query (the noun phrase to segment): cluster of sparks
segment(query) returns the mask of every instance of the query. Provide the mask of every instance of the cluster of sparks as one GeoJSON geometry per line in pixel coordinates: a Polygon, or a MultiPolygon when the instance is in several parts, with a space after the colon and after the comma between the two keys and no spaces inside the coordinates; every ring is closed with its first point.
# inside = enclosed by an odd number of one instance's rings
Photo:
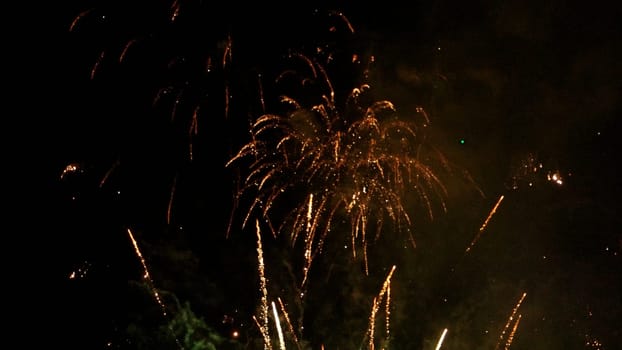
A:
{"type": "MultiPolygon", "coordinates": [[[[278,310],[275,301],[268,302],[269,298],[267,288],[267,279],[265,276],[265,265],[263,255],[263,250],[261,240],[261,230],[258,222],[256,222],[258,267],[260,302],[260,308],[258,317],[252,316],[263,338],[264,350],[273,350],[273,338],[271,337],[270,316],[269,310],[272,309],[272,317],[277,334],[278,344],[279,350],[286,350],[286,345],[283,327],[281,323],[281,316],[286,323],[287,329],[295,346],[299,349],[303,349],[299,341],[288,313],[281,298],[277,298],[279,305],[278,310]],[[279,313],[279,308],[281,313],[280,317],[279,313]]],[[[376,319],[381,307],[384,303],[384,310],[385,314],[384,323],[384,338],[380,345],[381,350],[386,350],[390,339],[391,290],[391,279],[395,271],[397,266],[393,265],[385,279],[379,293],[373,300],[369,318],[368,328],[365,336],[367,345],[367,349],[372,350],[376,349],[376,319]]]]}
{"type": "Polygon", "coordinates": [[[509,187],[513,190],[517,190],[524,186],[530,188],[535,186],[542,179],[544,179],[553,185],[560,186],[564,185],[565,177],[559,169],[552,169],[546,170],[544,164],[539,159],[537,155],[533,153],[529,153],[519,161],[519,164],[515,168],[510,178],[510,182],[509,187]],[[541,174],[546,171],[546,176],[541,174]]]}
{"type": "Polygon", "coordinates": [[[73,163],[70,163],[65,167],[61,173],[60,177],[60,181],[61,180],[65,179],[69,175],[78,173],[83,172],[82,166],[80,164],[72,162],[73,163]]]}
{"type": "Polygon", "coordinates": [[[87,261],[84,261],[80,266],[69,274],[69,279],[72,279],[70,280],[85,278],[92,264],[87,261]]]}
{"type": "Polygon", "coordinates": [[[238,196],[251,193],[253,198],[243,221],[243,226],[255,214],[267,222],[274,235],[285,232],[290,236],[292,242],[304,241],[305,276],[314,257],[321,252],[326,239],[336,223],[346,220],[350,224],[352,253],[355,258],[360,246],[367,271],[367,244],[370,239],[368,232],[373,230],[377,239],[385,221],[394,223],[396,231],[405,231],[414,247],[415,243],[411,230],[413,220],[405,198],[417,198],[431,218],[435,201],[445,210],[446,188],[433,167],[439,165],[449,170],[448,162],[441,153],[434,150],[429,153],[424,144],[425,137],[424,130],[429,124],[429,118],[423,108],[418,108],[416,115],[400,119],[394,104],[386,100],[367,102],[370,85],[364,84],[352,90],[342,111],[335,102],[335,92],[324,68],[314,60],[301,55],[295,55],[306,63],[313,82],[323,82],[327,92],[321,96],[321,103],[306,107],[290,96],[282,96],[282,100],[290,109],[283,114],[263,114],[252,124],[250,141],[228,162],[226,166],[248,160],[248,172],[238,196]],[[295,197],[294,201],[278,202],[289,196],[295,197]],[[278,212],[286,207],[292,209],[285,214],[278,212]],[[282,224],[276,226],[271,223],[277,220],[282,224]]]}
{"type": "Polygon", "coordinates": [[[167,313],[166,307],[162,300],[160,295],[154,285],[153,280],[150,274],[145,260],[138,246],[138,244],[134,237],[134,235],[128,227],[127,232],[132,244],[135,252],[140,261],[143,268],[143,273],[144,271],[143,277],[146,281],[156,301],[160,307],[162,312],[162,315],[166,317],[167,313]]]}
{"type": "MultiPolygon", "coordinates": [[[[517,314],[520,307],[527,295],[525,291],[521,296],[518,301],[514,307],[503,328],[500,334],[499,333],[499,338],[495,346],[494,350],[498,350],[502,348],[505,350],[509,350],[512,344],[518,328],[522,316],[521,314],[517,314]]],[[[435,350],[440,350],[446,337],[448,332],[448,328],[445,328],[442,332],[436,345],[435,350]]]]}

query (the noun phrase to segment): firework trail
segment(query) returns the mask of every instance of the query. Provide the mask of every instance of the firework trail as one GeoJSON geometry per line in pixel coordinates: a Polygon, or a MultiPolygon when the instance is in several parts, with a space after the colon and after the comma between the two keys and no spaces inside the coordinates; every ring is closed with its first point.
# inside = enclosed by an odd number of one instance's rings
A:
{"type": "Polygon", "coordinates": [[[167,210],[166,221],[167,225],[171,223],[172,210],[174,201],[174,197],[177,181],[177,176],[175,176],[173,180],[173,181],[170,192],[168,205],[167,210]]]}
{"type": "Polygon", "coordinates": [[[277,333],[279,341],[279,344],[280,350],[284,350],[286,349],[284,341],[283,332],[281,327],[280,320],[277,309],[276,310],[276,305],[273,301],[271,304],[273,312],[274,322],[275,320],[275,325],[277,329],[277,333]]]}
{"type": "Polygon", "coordinates": [[[477,234],[466,249],[465,253],[468,253],[477,242],[480,238],[483,232],[487,226],[489,222],[492,217],[496,212],[499,206],[504,198],[504,195],[501,195],[492,209],[484,222],[479,229],[479,230],[477,234]]]}
{"type": "Polygon", "coordinates": [[[272,349],[271,340],[268,332],[265,328],[263,324],[259,322],[259,321],[255,315],[253,315],[252,318],[256,325],[260,330],[261,335],[262,334],[264,346],[264,350],[270,350],[272,349]]]}
{"type": "MultiPolygon", "coordinates": [[[[499,340],[495,346],[495,350],[499,349],[500,345],[504,338],[507,331],[515,317],[518,310],[521,305],[527,294],[525,291],[513,309],[511,314],[508,319],[500,335],[499,336],[499,340]]],[[[519,315],[518,319],[517,319],[509,337],[506,342],[505,349],[507,350],[512,342],[514,335],[518,326],[518,321],[519,323],[521,317],[519,315]]]]}
{"type": "Polygon", "coordinates": [[[259,316],[261,323],[253,316],[264,339],[264,349],[267,350],[271,349],[271,345],[268,322],[269,311],[267,289],[267,281],[265,275],[265,268],[263,256],[263,250],[261,240],[261,233],[258,221],[256,221],[257,248],[258,262],[258,269],[260,284],[261,301],[260,308],[260,314],[259,316]]]}
{"type": "Polygon", "coordinates": [[[522,316],[523,315],[519,314],[509,335],[505,345],[504,349],[507,350],[509,349],[513,341],[514,336],[518,328],[518,326],[522,316]]]}
{"type": "MultiPolygon", "coordinates": [[[[152,293],[156,301],[160,307],[163,316],[166,320],[168,316],[166,307],[160,296],[160,295],[155,287],[154,283],[148,269],[146,262],[130,229],[128,227],[127,232],[130,239],[134,248],[135,252],[139,259],[143,268],[144,273],[143,276],[147,282],[148,286],[152,293]]],[[[168,328],[176,343],[179,349],[183,349],[182,345],[171,327],[171,325],[169,322],[168,328]]]]}
{"type": "Polygon", "coordinates": [[[281,298],[277,298],[282,313],[286,321],[287,326],[290,333],[298,349],[300,350],[302,349],[299,342],[288,314],[282,301],[281,298]]]}
{"type": "Polygon", "coordinates": [[[84,171],[79,163],[69,163],[63,170],[60,175],[59,179],[62,180],[67,176],[71,174],[74,174],[84,172],[84,171]]]}
{"type": "Polygon", "coordinates": [[[395,264],[391,269],[384,282],[382,288],[377,297],[374,298],[372,308],[369,319],[369,325],[366,337],[368,338],[368,349],[373,350],[375,347],[375,342],[374,340],[376,315],[379,309],[385,295],[387,296],[386,301],[386,306],[385,310],[386,314],[385,321],[386,331],[385,338],[385,342],[388,342],[389,338],[389,334],[390,300],[390,281],[393,274],[396,268],[395,264]]]}

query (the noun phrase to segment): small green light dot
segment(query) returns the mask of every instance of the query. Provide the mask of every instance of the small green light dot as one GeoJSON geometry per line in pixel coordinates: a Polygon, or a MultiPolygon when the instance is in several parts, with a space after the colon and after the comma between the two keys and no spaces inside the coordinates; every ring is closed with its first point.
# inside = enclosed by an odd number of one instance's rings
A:
{"type": "Polygon", "coordinates": [[[465,139],[460,139],[460,144],[465,144],[465,139]]]}

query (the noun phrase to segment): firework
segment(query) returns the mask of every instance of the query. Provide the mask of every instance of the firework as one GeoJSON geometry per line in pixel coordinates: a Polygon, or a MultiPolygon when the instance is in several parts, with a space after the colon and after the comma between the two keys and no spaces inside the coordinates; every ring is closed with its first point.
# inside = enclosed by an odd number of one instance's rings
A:
{"type": "Polygon", "coordinates": [[[389,323],[390,309],[390,288],[391,278],[396,268],[395,264],[391,269],[384,282],[380,292],[379,292],[378,296],[374,298],[371,312],[369,318],[369,324],[367,333],[368,345],[368,349],[373,350],[375,347],[375,342],[374,338],[375,330],[375,322],[376,316],[384,297],[386,296],[386,306],[385,310],[386,314],[385,321],[386,332],[385,337],[385,342],[389,341],[390,327],[389,323]]]}
{"type": "MultiPolygon", "coordinates": [[[[217,162],[208,161],[209,170],[237,168],[233,200],[234,213],[241,216],[241,228],[255,224],[259,285],[251,290],[258,295],[258,310],[253,318],[261,334],[255,334],[265,349],[285,349],[286,345],[308,348],[303,336],[304,326],[317,325],[313,320],[303,317],[303,300],[322,300],[307,298],[307,286],[315,275],[310,273],[318,256],[329,249],[329,241],[347,259],[362,260],[365,274],[370,275],[369,261],[376,256],[368,253],[376,239],[402,237],[415,248],[420,218],[433,219],[446,208],[447,189],[444,175],[453,173],[448,160],[429,143],[431,120],[422,107],[406,115],[388,99],[376,98],[374,84],[369,81],[369,68],[377,59],[372,55],[364,66],[363,80],[352,83],[334,80],[346,71],[328,45],[304,45],[312,54],[288,48],[287,67],[272,77],[271,70],[254,69],[263,62],[259,54],[272,51],[272,44],[256,43],[244,48],[230,33],[202,35],[210,30],[189,32],[198,27],[187,22],[202,16],[191,13],[199,2],[169,0],[162,4],[105,4],[103,9],[93,8],[80,12],[70,24],[68,34],[80,41],[82,32],[101,34],[105,30],[120,36],[102,41],[87,39],[75,46],[88,51],[89,63],[83,73],[89,85],[113,84],[112,89],[132,93],[136,84],[149,84],[147,102],[158,122],[162,124],[165,135],[182,146],[156,141],[173,147],[166,159],[174,169],[167,169],[162,213],[168,226],[185,218],[175,216],[175,209],[189,207],[182,205],[186,175],[183,170],[195,167],[207,153],[217,153],[221,149],[201,148],[204,140],[211,142],[214,131],[239,143],[223,125],[232,122],[240,125],[250,141],[234,145],[235,153],[216,154],[217,162]],[[285,237],[301,254],[296,262],[286,261],[289,274],[292,266],[301,268],[302,277],[293,276],[294,288],[277,286],[294,298],[300,308],[293,326],[283,302],[268,295],[268,284],[283,282],[279,278],[269,279],[265,270],[272,261],[264,257],[262,242],[269,245],[263,234],[285,237]],[[247,71],[233,55],[251,48],[249,63],[253,66],[251,80],[235,85],[233,72],[247,71]],[[152,5],[166,12],[153,18],[152,5]],[[147,81],[119,86],[136,77],[147,81]],[[275,91],[263,88],[272,82],[277,85],[275,91]],[[111,13],[116,5],[125,14],[111,13]],[[115,69],[121,70],[121,74],[106,75],[115,69]],[[234,120],[242,114],[244,120],[234,120]]],[[[436,281],[412,281],[425,274],[425,261],[405,279],[391,287],[392,268],[380,291],[368,307],[377,290],[362,304],[366,310],[358,314],[350,310],[334,315],[356,315],[361,321],[361,348],[373,349],[387,346],[396,334],[391,314],[392,298],[415,283],[434,286],[436,281]]],[[[508,183],[508,190],[542,187],[543,179],[556,186],[567,186],[572,175],[540,161],[536,155],[530,153],[517,164],[508,183]]],[[[509,349],[515,338],[522,316],[518,310],[525,297],[524,292],[498,336],[493,339],[497,349],[509,349]]],[[[148,268],[130,229],[128,234],[144,271],[144,281],[165,316],[170,316],[152,281],[148,268]]],[[[330,11],[329,35],[339,30],[355,34],[354,26],[341,11],[330,11]]],[[[465,253],[469,253],[479,241],[506,196],[501,195],[481,224],[465,253]]],[[[122,177],[119,156],[99,180],[99,189],[122,177]]],[[[59,177],[64,182],[85,171],[84,165],[70,162],[59,177]]],[[[89,261],[69,273],[69,280],[84,278],[91,268],[89,261]]],[[[337,291],[333,296],[360,300],[363,287],[356,287],[356,294],[337,291]]],[[[142,143],[134,138],[150,128],[141,118],[138,132],[125,145],[142,143]]],[[[346,57],[346,63],[359,65],[366,57],[356,53],[346,57]]],[[[130,168],[134,153],[123,150],[123,169],[130,168]]],[[[586,346],[602,348],[600,340],[585,334],[586,346]]],[[[491,288],[500,288],[505,280],[488,277],[491,288]]],[[[445,327],[435,347],[441,349],[449,331],[445,327]]],[[[457,290],[451,298],[458,299],[472,291],[462,285],[464,292],[457,290]]],[[[456,322],[451,339],[459,339],[462,325],[456,322]]],[[[349,287],[353,279],[325,278],[349,287]]],[[[323,272],[335,274],[340,259],[323,272]]],[[[258,24],[273,22],[255,12],[258,24]]],[[[232,214],[227,229],[228,235],[235,220],[232,214]]],[[[143,116],[130,106],[128,114],[143,116]]],[[[215,187],[224,181],[205,180],[215,187]]],[[[380,252],[390,259],[396,251],[380,252]]],[[[269,39],[285,40],[289,33],[269,39]]],[[[420,296],[416,287],[411,289],[415,299],[420,296]]],[[[260,30],[262,25],[249,25],[244,27],[260,30]]],[[[448,123],[462,117],[457,112],[448,123]]],[[[106,102],[106,91],[97,90],[106,102]]],[[[442,76],[448,85],[452,75],[442,76]]],[[[334,290],[326,288],[327,300],[334,290]]],[[[547,257],[560,258],[547,250],[547,257]]],[[[119,109],[123,113],[128,104],[123,103],[119,109]]],[[[335,328],[334,337],[344,336],[335,328]]],[[[312,332],[309,340],[319,342],[312,332]]],[[[451,268],[453,275],[459,280],[458,272],[451,268]]],[[[333,322],[319,325],[333,328],[333,322]]],[[[292,27],[278,23],[289,31],[292,27]]],[[[227,255],[231,261],[239,257],[227,255]]]]}
{"type": "Polygon", "coordinates": [[[160,307],[162,312],[162,315],[166,317],[167,315],[167,309],[160,296],[160,295],[155,287],[145,260],[132,233],[128,227],[127,232],[134,248],[134,250],[141,263],[144,272],[143,277],[147,282],[152,293],[156,301],[160,307]]]}
{"type": "Polygon", "coordinates": [[[484,222],[481,226],[476,236],[475,237],[466,249],[465,253],[468,253],[476,243],[487,226],[490,220],[495,213],[504,198],[504,195],[501,195],[492,209],[484,222]]]}
{"type": "Polygon", "coordinates": [[[438,350],[440,350],[441,347],[448,331],[448,330],[449,329],[445,328],[442,333],[438,341],[435,349],[438,350]]]}
{"type": "Polygon", "coordinates": [[[259,224],[260,223],[256,222],[257,247],[258,263],[258,271],[260,283],[261,303],[260,320],[263,322],[259,323],[256,319],[256,322],[264,338],[264,342],[265,344],[264,349],[271,349],[268,321],[269,311],[268,305],[267,284],[267,280],[265,276],[265,269],[261,239],[261,234],[259,224]]]}
{"type": "MultiPolygon", "coordinates": [[[[526,292],[521,295],[519,300],[513,309],[511,314],[508,319],[500,335],[499,336],[499,340],[495,346],[495,350],[499,349],[500,345],[503,340],[508,329],[514,320],[519,309],[521,305],[527,294],[526,292]]],[[[515,322],[510,334],[508,336],[504,349],[508,349],[512,342],[520,320],[522,315],[518,315],[518,317],[515,322]]]]}
{"type": "Polygon", "coordinates": [[[442,154],[425,143],[425,130],[429,125],[429,119],[421,107],[414,116],[402,118],[391,101],[370,99],[370,85],[366,83],[351,90],[342,109],[338,106],[332,84],[323,65],[299,53],[290,57],[303,63],[311,76],[301,84],[321,85],[326,91],[318,99],[319,103],[307,107],[297,99],[286,95],[281,98],[287,109],[284,114],[262,114],[250,127],[251,138],[225,166],[248,165],[248,172],[236,197],[236,202],[245,194],[253,197],[244,217],[243,226],[254,214],[262,218],[272,227],[272,222],[280,222],[273,234],[288,234],[294,244],[301,238],[304,242],[305,275],[314,257],[321,252],[327,236],[342,221],[349,222],[353,258],[361,250],[366,268],[369,232],[376,232],[375,240],[387,222],[392,222],[397,231],[405,232],[414,246],[414,238],[411,232],[413,223],[411,205],[420,204],[432,219],[436,202],[444,211],[447,191],[435,167],[450,171],[449,163],[442,154]]]}
{"type": "MultiPolygon", "coordinates": [[[[156,289],[145,259],[142,254],[137,242],[134,237],[132,232],[128,227],[127,232],[132,244],[135,252],[141,263],[144,272],[143,276],[148,285],[148,287],[152,293],[161,310],[161,312],[164,318],[168,318],[167,308],[162,299],[157,289],[156,289]]],[[[170,323],[167,323],[167,328],[170,333],[175,341],[176,344],[179,349],[184,349],[172,328],[170,323]]]]}
{"type": "Polygon", "coordinates": [[[279,346],[280,350],[284,350],[286,349],[285,345],[284,338],[280,322],[280,318],[279,318],[275,303],[273,301],[271,304],[273,312],[274,322],[275,320],[275,325],[277,329],[277,331],[279,342],[279,346]]]}

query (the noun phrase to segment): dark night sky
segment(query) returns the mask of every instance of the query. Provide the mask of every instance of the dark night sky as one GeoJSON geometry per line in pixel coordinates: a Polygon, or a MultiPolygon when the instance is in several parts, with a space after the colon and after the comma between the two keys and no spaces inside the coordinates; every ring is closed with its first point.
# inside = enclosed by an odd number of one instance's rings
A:
{"type": "MultiPolygon", "coordinates": [[[[176,26],[167,21],[170,3],[158,7],[147,2],[68,2],[39,21],[45,24],[33,37],[29,62],[33,82],[24,103],[33,103],[35,138],[44,142],[33,163],[41,165],[46,199],[39,202],[53,234],[42,237],[40,254],[52,279],[53,308],[43,319],[58,325],[55,315],[63,311],[68,319],[50,343],[88,345],[97,350],[112,339],[119,349],[123,324],[140,313],[140,305],[133,304],[127,282],[140,280],[141,267],[125,231],[128,226],[135,231],[152,267],[156,286],[189,300],[207,321],[218,323],[223,313],[233,313],[253,333],[249,319],[256,305],[256,255],[252,230],[234,230],[232,239],[225,239],[235,175],[223,165],[245,141],[248,123],[258,112],[256,73],[269,78],[279,71],[288,50],[332,52],[336,60],[328,67],[338,87],[346,87],[356,75],[348,61],[352,53],[375,58],[371,77],[373,90],[406,114],[423,105],[432,119],[434,140],[447,156],[468,171],[484,193],[482,197],[452,178],[447,211],[430,222],[417,219],[416,250],[401,250],[401,240],[383,236],[371,254],[373,275],[367,280],[347,262],[349,255],[333,250],[317,262],[318,292],[310,292],[309,331],[315,346],[325,341],[328,349],[349,348],[341,333],[361,341],[369,307],[390,265],[397,264],[392,294],[395,349],[432,349],[444,327],[450,329],[442,349],[493,349],[499,332],[523,291],[522,320],[511,349],[618,349],[622,341],[622,263],[622,239],[619,211],[620,182],[617,174],[620,125],[620,5],[550,1],[413,2],[409,7],[387,3],[350,3],[271,9],[255,4],[241,12],[234,3],[217,9],[200,1],[183,2],[176,26]],[[187,162],[187,121],[199,100],[206,117],[195,140],[195,161],[187,162]],[[230,71],[216,70],[207,78],[198,73],[208,57],[219,58],[229,33],[233,44],[230,71]],[[152,105],[157,91],[164,86],[185,87],[184,102],[171,122],[171,98],[152,105]],[[470,254],[463,253],[501,195],[504,199],[470,254]],[[177,190],[172,224],[166,225],[166,209],[173,182],[177,190]],[[234,97],[227,118],[221,97],[226,84],[234,97]],[[125,44],[138,37],[123,63],[117,60],[125,44]],[[350,34],[336,13],[344,14],[356,30],[350,34]],[[93,9],[70,31],[72,20],[87,9],[93,9]],[[89,75],[101,52],[106,52],[93,79],[89,75]],[[559,187],[546,177],[558,173],[565,182],[559,187]],[[103,187],[98,185],[108,170],[118,165],[103,187]],[[67,164],[77,164],[77,170],[61,178],[67,164]],[[66,278],[77,270],[85,273],[80,280],[66,278]],[[524,167],[541,166],[535,173],[524,167]]],[[[277,239],[265,249],[273,260],[275,290],[288,294],[287,278],[278,275],[289,255],[277,239]]],[[[267,104],[277,97],[266,82],[267,104]]]]}

